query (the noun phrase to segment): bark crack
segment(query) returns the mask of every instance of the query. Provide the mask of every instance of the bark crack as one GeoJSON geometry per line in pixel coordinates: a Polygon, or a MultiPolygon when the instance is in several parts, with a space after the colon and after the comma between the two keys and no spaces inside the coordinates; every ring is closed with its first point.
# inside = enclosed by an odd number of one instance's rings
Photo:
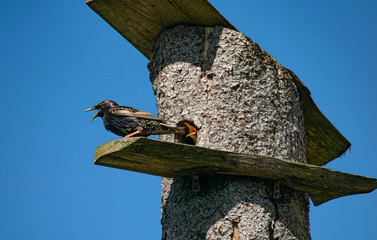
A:
{"type": "Polygon", "coordinates": [[[236,221],[232,221],[233,227],[233,231],[231,236],[232,238],[232,240],[240,240],[239,231],[238,222],[239,224],[239,219],[234,220],[236,221]]]}
{"type": "Polygon", "coordinates": [[[270,220],[269,225],[269,230],[268,228],[269,234],[269,240],[274,240],[273,236],[274,234],[274,220],[270,220]]]}
{"type": "Polygon", "coordinates": [[[201,53],[202,59],[201,68],[204,74],[205,75],[207,68],[208,58],[209,40],[209,32],[214,30],[212,29],[214,28],[205,27],[204,30],[205,30],[204,32],[203,49],[201,53]]]}
{"type": "MultiPolygon", "coordinates": [[[[269,238],[270,240],[274,240],[275,225],[279,218],[280,218],[278,208],[279,207],[275,197],[275,194],[276,188],[279,188],[279,193],[280,191],[280,184],[276,184],[276,182],[275,182],[272,187],[272,195],[270,198],[272,205],[273,203],[273,208],[275,211],[272,215],[269,224],[269,238]]],[[[279,194],[280,196],[280,193],[279,194]]]]}

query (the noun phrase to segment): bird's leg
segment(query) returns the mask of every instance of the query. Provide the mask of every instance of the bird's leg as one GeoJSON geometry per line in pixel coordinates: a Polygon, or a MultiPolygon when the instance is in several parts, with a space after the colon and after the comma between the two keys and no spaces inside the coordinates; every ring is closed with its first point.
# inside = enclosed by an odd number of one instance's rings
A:
{"type": "Polygon", "coordinates": [[[125,136],[124,138],[128,138],[133,136],[142,132],[141,130],[138,130],[125,136]]]}

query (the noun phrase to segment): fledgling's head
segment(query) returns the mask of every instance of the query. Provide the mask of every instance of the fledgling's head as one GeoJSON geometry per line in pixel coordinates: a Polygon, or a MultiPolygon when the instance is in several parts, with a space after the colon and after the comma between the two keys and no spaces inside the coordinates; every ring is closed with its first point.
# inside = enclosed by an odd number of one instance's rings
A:
{"type": "Polygon", "coordinates": [[[94,119],[97,117],[103,117],[104,115],[110,108],[120,106],[115,102],[110,100],[106,100],[98,103],[93,107],[86,109],[83,112],[94,110],[98,110],[98,112],[96,112],[90,120],[89,123],[94,119]]]}

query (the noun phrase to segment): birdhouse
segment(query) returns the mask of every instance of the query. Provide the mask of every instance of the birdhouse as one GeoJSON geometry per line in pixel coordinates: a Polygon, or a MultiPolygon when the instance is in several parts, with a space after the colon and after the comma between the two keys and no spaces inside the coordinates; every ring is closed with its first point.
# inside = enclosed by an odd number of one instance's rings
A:
{"type": "Polygon", "coordinates": [[[165,0],[144,1],[136,0],[88,0],[87,4],[144,55],[149,59],[150,78],[157,100],[159,117],[178,126],[186,121],[198,127],[199,131],[195,146],[184,144],[179,137],[165,136],[158,140],[137,137],[115,140],[101,145],[95,152],[95,164],[150,174],[163,177],[162,204],[163,239],[218,239],[223,237],[260,239],[271,236],[278,240],[287,235],[297,239],[310,239],[308,213],[308,193],[315,206],[342,196],[373,191],[377,186],[376,179],[330,170],[321,166],[342,155],[351,145],[321,112],[315,104],[308,89],[293,72],[285,68],[249,38],[240,32],[206,0],[179,1],[165,0]]]}

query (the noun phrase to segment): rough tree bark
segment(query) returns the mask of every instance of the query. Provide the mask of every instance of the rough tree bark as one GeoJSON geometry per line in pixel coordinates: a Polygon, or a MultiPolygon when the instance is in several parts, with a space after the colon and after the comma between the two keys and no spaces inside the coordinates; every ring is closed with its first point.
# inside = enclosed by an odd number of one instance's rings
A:
{"type": "MultiPolygon", "coordinates": [[[[210,28],[189,26],[180,26],[164,31],[156,41],[153,57],[149,65],[151,79],[157,100],[159,116],[173,124],[183,120],[191,121],[200,128],[197,145],[217,149],[285,158],[295,161],[305,162],[305,144],[303,111],[297,90],[287,70],[276,62],[272,57],[240,32],[221,27],[210,28]]],[[[309,228],[309,207],[307,195],[303,193],[269,180],[246,177],[230,176],[215,176],[203,175],[199,177],[201,191],[193,191],[193,177],[164,178],[162,184],[162,239],[310,239],[309,228]]],[[[162,136],[162,140],[175,141],[173,136],[162,136]]]]}

